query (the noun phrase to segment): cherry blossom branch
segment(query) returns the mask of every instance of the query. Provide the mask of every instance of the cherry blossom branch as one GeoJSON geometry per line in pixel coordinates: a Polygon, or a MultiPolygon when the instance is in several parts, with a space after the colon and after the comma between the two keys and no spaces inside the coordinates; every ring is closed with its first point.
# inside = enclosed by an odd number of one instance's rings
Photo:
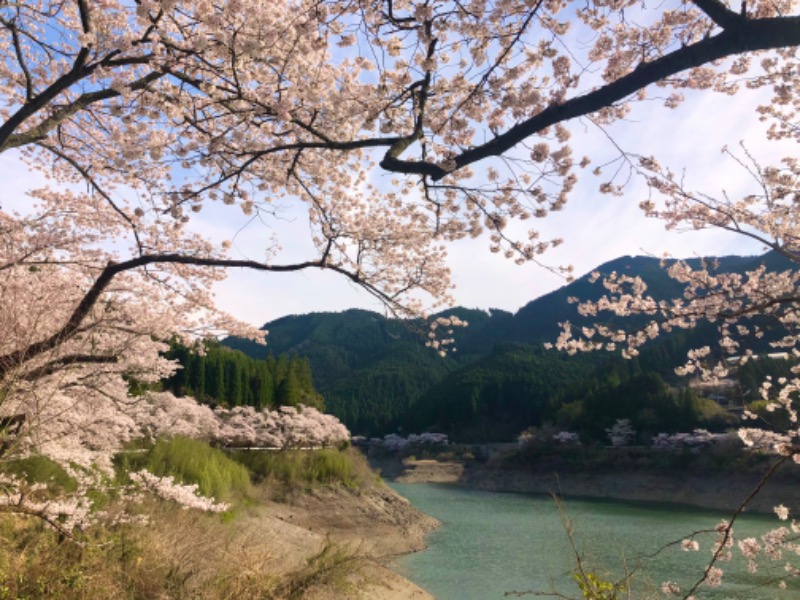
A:
{"type": "Polygon", "coordinates": [[[111,196],[90,173],[88,169],[79,164],[75,158],[53,145],[41,142],[40,146],[46,149],[69,164],[81,175],[88,185],[104,198],[111,208],[129,225],[140,253],[144,253],[144,250],[136,225],[131,218],[118,205],[111,196]]]}
{"type": "Polygon", "coordinates": [[[529,13],[520,26],[510,42],[505,46],[491,66],[485,71],[480,80],[465,97],[451,112],[448,118],[444,120],[439,128],[439,131],[472,100],[476,94],[489,80],[492,75],[503,62],[512,50],[518,43],[543,4],[543,0],[539,0],[535,6],[530,9],[529,13]]]}
{"type": "Polygon", "coordinates": [[[27,371],[22,378],[28,381],[33,381],[54,373],[65,367],[72,365],[105,364],[115,364],[119,362],[119,357],[114,355],[73,354],[75,355],[60,356],[56,359],[36,368],[27,371]]]}
{"type": "Polygon", "coordinates": [[[11,504],[0,504],[0,512],[26,516],[37,518],[61,536],[62,538],[77,542],[73,530],[64,526],[59,517],[61,515],[54,515],[49,513],[46,506],[44,509],[27,506],[24,497],[20,497],[18,502],[11,504]]]}
{"type": "Polygon", "coordinates": [[[395,298],[383,292],[362,277],[358,271],[353,272],[341,266],[327,262],[323,259],[284,265],[271,265],[251,260],[199,257],[177,254],[156,254],[141,256],[121,262],[110,262],[101,272],[90,289],[86,292],[65,324],[56,332],[46,339],[36,342],[0,357],[0,379],[24,360],[28,360],[55,348],[74,335],[102,294],[118,275],[144,266],[158,264],[174,264],[220,268],[245,268],[259,271],[280,272],[292,272],[312,268],[327,269],[343,275],[380,299],[389,306],[400,307],[395,298]]]}
{"type": "MultiPolygon", "coordinates": [[[[619,101],[652,84],[683,71],[734,55],[761,50],[774,49],[800,45],[800,17],[780,17],[749,20],[738,16],[737,26],[726,28],[720,33],[688,46],[683,47],[648,63],[641,63],[630,73],[591,92],[548,107],[535,116],[520,123],[486,143],[478,145],[453,157],[457,170],[492,156],[500,156],[524,140],[553,125],[598,111],[619,101]]],[[[402,160],[399,156],[405,148],[399,146],[386,154],[380,163],[382,168],[398,173],[427,175],[436,181],[442,179],[450,172],[433,163],[402,160]]]]}
{"type": "MultiPolygon", "coordinates": [[[[62,108],[55,110],[47,117],[36,125],[21,133],[15,133],[22,123],[47,106],[56,96],[89,74],[88,73],[76,75],[72,78],[65,76],[62,83],[57,82],[53,84],[53,90],[47,90],[26,104],[0,127],[0,152],[34,143],[43,139],[59,125],[88,107],[99,102],[121,96],[121,92],[110,88],[83,94],[62,108]]],[[[129,88],[134,91],[146,89],[150,84],[164,76],[165,72],[153,72],[129,84],[129,88]]]]}
{"type": "Polygon", "coordinates": [[[689,600],[697,589],[707,580],[712,569],[723,553],[732,534],[732,529],[735,522],[744,511],[749,502],[758,495],[765,485],[782,465],[792,458],[791,454],[780,458],[767,472],[762,478],[750,494],[744,499],[723,528],[717,530],[723,535],[720,540],[709,564],[705,569],[702,576],[684,595],[684,600],[689,600]]]}

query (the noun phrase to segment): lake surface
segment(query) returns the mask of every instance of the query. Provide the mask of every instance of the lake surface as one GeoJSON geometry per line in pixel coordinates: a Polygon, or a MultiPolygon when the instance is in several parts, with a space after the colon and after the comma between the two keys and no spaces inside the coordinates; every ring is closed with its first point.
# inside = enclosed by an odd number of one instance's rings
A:
{"type": "MultiPolygon", "coordinates": [[[[559,592],[569,597],[580,598],[580,592],[571,578],[576,562],[557,505],[548,497],[478,491],[439,484],[393,484],[389,484],[422,511],[440,520],[443,526],[429,534],[427,550],[399,558],[393,565],[396,570],[441,600],[489,600],[505,598],[508,592],[559,592]]],[[[665,598],[659,591],[660,584],[669,579],[688,589],[699,578],[710,559],[715,533],[699,535],[700,552],[684,552],[677,546],[662,551],[655,559],[640,559],[671,541],[682,539],[692,532],[712,528],[723,518],[730,518],[727,513],[674,505],[617,501],[568,499],[564,506],[574,530],[574,540],[583,557],[586,568],[613,580],[636,568],[631,586],[633,599],[665,598]]],[[[787,579],[788,590],[777,590],[775,583],[785,576],[784,562],[769,562],[761,558],[757,575],[747,574],[745,562],[735,547],[733,561],[718,565],[725,571],[723,588],[703,588],[697,598],[730,599],[800,599],[800,581],[787,579]]],[[[735,522],[734,538],[756,537],[781,523],[775,516],[745,515],[735,522]]]]}

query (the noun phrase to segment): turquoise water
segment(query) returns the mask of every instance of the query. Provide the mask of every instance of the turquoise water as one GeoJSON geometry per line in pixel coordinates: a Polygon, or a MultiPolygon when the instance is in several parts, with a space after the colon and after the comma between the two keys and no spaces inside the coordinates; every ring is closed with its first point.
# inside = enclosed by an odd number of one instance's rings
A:
{"type": "MultiPolygon", "coordinates": [[[[416,507],[441,521],[443,526],[429,534],[427,550],[399,558],[393,566],[396,570],[428,591],[439,600],[490,600],[504,598],[507,592],[556,592],[579,599],[580,592],[571,578],[575,562],[558,508],[549,497],[486,492],[434,484],[390,484],[416,507]]],[[[636,570],[631,585],[633,599],[664,598],[658,588],[664,580],[676,581],[685,591],[697,580],[710,559],[714,534],[705,534],[697,538],[702,546],[699,552],[685,552],[676,547],[665,550],[654,559],[641,559],[672,540],[679,540],[694,531],[713,528],[721,519],[731,516],[725,513],[674,505],[569,499],[564,506],[574,530],[574,539],[588,570],[607,575],[607,579],[621,578],[626,571],[636,570]]],[[[730,599],[800,599],[798,580],[787,580],[788,590],[778,590],[774,584],[785,575],[784,562],[760,563],[758,575],[747,574],[745,562],[735,548],[733,562],[720,564],[725,572],[722,588],[705,588],[696,594],[697,598],[730,599]]],[[[774,516],[746,515],[735,522],[735,538],[754,537],[781,524],[774,516]]]]}

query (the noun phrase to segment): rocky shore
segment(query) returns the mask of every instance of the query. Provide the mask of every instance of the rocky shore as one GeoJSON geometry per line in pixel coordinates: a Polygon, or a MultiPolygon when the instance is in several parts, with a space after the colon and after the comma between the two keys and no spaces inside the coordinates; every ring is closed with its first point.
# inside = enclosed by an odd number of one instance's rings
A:
{"type": "Polygon", "coordinates": [[[424,549],[424,536],[438,525],[438,521],[418,511],[405,499],[385,485],[377,484],[357,490],[342,488],[322,488],[301,494],[287,502],[268,503],[258,518],[259,537],[275,540],[271,568],[276,573],[298,571],[324,548],[331,545],[346,558],[343,580],[332,584],[312,587],[303,597],[312,600],[338,600],[364,598],[379,600],[434,600],[431,595],[385,566],[395,556],[424,549]]]}
{"type": "MultiPolygon", "coordinates": [[[[512,468],[500,462],[460,460],[417,460],[395,456],[370,457],[371,465],[389,480],[407,483],[450,483],[470,488],[494,491],[545,494],[556,494],[567,499],[581,497],[675,503],[733,512],[755,490],[762,478],[762,472],[657,473],[623,469],[610,471],[573,468],[555,470],[551,465],[523,468],[512,468]]],[[[796,477],[779,476],[769,481],[747,505],[747,511],[770,513],[777,504],[785,504],[796,515],[800,510],[800,483],[796,477]]]]}

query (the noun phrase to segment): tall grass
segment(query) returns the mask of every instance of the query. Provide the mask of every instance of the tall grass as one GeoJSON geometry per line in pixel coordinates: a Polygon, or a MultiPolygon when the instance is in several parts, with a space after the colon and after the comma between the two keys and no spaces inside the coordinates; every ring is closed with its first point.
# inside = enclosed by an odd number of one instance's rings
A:
{"type": "Polygon", "coordinates": [[[49,598],[70,599],[99,598],[155,598],[171,591],[170,570],[163,562],[152,561],[147,558],[143,547],[135,537],[136,531],[125,527],[114,529],[94,528],[80,535],[81,544],[65,541],[54,531],[39,521],[10,514],[0,515],[0,600],[49,598]]]}
{"type": "Polygon", "coordinates": [[[301,599],[324,589],[323,598],[343,597],[349,576],[359,573],[360,560],[347,549],[327,543],[321,550],[308,556],[304,564],[285,569],[280,560],[274,560],[275,538],[259,534],[258,521],[224,522],[214,516],[183,510],[171,503],[156,501],[145,505],[146,514],[152,519],[149,526],[120,525],[111,527],[95,526],[80,535],[81,545],[60,539],[57,533],[35,520],[0,512],[0,600],[30,600],[48,598],[63,600],[115,599],[130,600],[165,598],[200,600],[232,600],[301,599]]]}
{"type": "Polygon", "coordinates": [[[197,484],[200,493],[206,496],[210,496],[220,501],[248,495],[250,490],[250,479],[248,471],[245,467],[227,456],[223,451],[209,446],[206,442],[182,437],[161,439],[149,450],[143,453],[125,455],[122,464],[124,469],[133,470],[145,469],[158,476],[173,476],[177,482],[188,484],[197,484]]]}
{"type": "Polygon", "coordinates": [[[342,484],[351,488],[357,488],[374,478],[364,460],[351,449],[342,450],[325,449],[321,450],[288,450],[276,452],[268,451],[235,451],[230,456],[247,467],[256,482],[279,482],[289,487],[299,487],[317,484],[342,484]]]}
{"type": "Polygon", "coordinates": [[[39,483],[47,484],[50,489],[57,492],[74,492],[78,486],[76,480],[67,473],[64,468],[49,458],[41,455],[33,455],[28,457],[0,463],[0,473],[16,476],[30,484],[39,483]]]}

